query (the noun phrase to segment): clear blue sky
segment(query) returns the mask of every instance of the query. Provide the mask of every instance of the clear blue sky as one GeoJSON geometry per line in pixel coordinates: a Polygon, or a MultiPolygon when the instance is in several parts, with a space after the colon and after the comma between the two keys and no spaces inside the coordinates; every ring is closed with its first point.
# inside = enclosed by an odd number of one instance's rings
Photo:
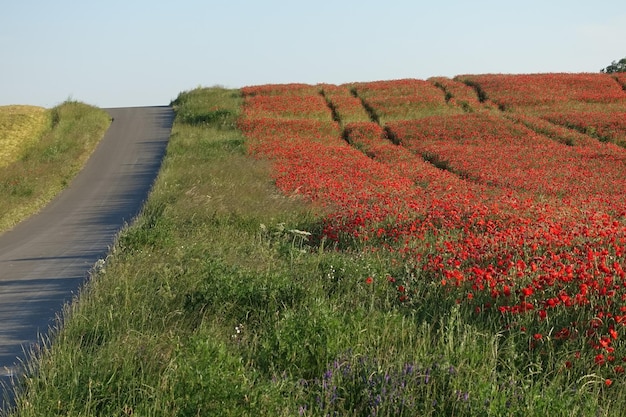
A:
{"type": "Polygon", "coordinates": [[[295,82],[316,83],[320,82],[337,83],[405,78],[420,78],[475,73],[595,72],[626,55],[626,9],[623,0],[575,0],[477,1],[363,0],[269,1],[115,0],[99,1],[71,0],[3,0],[0,15],[0,104],[27,104],[51,107],[69,98],[104,107],[168,104],[179,92],[201,86],[221,85],[233,88],[257,84],[295,82]]]}

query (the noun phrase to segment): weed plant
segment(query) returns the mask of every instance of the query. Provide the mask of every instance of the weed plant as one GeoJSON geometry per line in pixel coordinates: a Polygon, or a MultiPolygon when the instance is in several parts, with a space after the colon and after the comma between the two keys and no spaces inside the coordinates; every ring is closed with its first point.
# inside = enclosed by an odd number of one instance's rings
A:
{"type": "Polygon", "coordinates": [[[476,316],[442,292],[442,288],[389,254],[363,252],[349,246],[340,250],[319,239],[323,212],[305,201],[279,194],[274,187],[269,163],[246,156],[246,140],[236,128],[242,99],[238,91],[215,87],[184,92],[172,103],[177,115],[163,167],[139,219],[119,236],[118,242],[71,305],[66,306],[57,328],[27,364],[27,374],[19,383],[14,416],[259,416],[439,416],[527,416],[618,415],[624,404],[624,389],[606,391],[602,379],[547,367],[545,358],[526,355],[528,339],[496,331],[500,325],[476,316]],[[409,305],[398,301],[394,281],[415,283],[421,296],[409,305]]]}

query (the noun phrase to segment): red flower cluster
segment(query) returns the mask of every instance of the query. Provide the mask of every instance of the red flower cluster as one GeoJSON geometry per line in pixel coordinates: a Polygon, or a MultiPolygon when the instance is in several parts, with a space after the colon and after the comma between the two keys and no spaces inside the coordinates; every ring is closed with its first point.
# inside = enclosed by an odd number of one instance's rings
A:
{"type": "Polygon", "coordinates": [[[286,95],[256,95],[248,97],[245,103],[246,113],[251,117],[260,118],[264,117],[268,118],[295,119],[308,118],[327,121],[331,118],[331,114],[330,110],[326,105],[324,98],[317,94],[315,95],[304,96],[296,95],[292,96],[286,95]]]}

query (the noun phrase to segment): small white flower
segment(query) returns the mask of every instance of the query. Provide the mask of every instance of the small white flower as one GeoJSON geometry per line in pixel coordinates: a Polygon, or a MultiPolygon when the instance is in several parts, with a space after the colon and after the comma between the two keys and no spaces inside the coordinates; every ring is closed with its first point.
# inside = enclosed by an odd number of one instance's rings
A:
{"type": "Polygon", "coordinates": [[[311,233],[309,232],[296,229],[292,229],[288,231],[295,235],[301,236],[303,237],[307,237],[311,236],[311,233]]]}
{"type": "Polygon", "coordinates": [[[93,270],[97,273],[105,273],[106,271],[105,272],[106,261],[103,259],[98,259],[95,263],[93,267],[93,270]]]}
{"type": "Polygon", "coordinates": [[[242,332],[244,327],[243,324],[238,324],[240,325],[235,326],[235,334],[231,335],[232,340],[233,339],[237,339],[240,336],[242,332]]]}

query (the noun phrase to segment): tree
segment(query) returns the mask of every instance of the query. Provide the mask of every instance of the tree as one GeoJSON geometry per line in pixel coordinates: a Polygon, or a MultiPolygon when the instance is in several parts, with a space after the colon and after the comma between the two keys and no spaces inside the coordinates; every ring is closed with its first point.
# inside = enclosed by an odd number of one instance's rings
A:
{"type": "Polygon", "coordinates": [[[608,73],[608,74],[620,72],[626,72],[626,57],[618,61],[613,61],[610,65],[605,68],[601,69],[602,74],[603,73],[608,73]]]}

